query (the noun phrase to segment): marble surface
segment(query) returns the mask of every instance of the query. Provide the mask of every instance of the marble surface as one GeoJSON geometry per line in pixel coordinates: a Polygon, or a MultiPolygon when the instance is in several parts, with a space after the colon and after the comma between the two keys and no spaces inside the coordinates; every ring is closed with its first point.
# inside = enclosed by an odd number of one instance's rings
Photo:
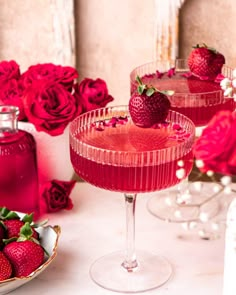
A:
{"type": "MultiPolygon", "coordinates": [[[[48,216],[50,225],[60,225],[62,231],[58,248],[58,254],[55,260],[45,271],[32,281],[10,293],[12,294],[25,295],[29,294],[40,295],[48,294],[53,295],[75,294],[86,295],[96,294],[101,295],[108,295],[117,293],[108,291],[96,285],[89,277],[89,266],[99,257],[114,251],[123,249],[125,244],[125,205],[121,194],[105,191],[85,183],[78,183],[71,194],[74,204],[73,210],[56,213],[48,216]]],[[[149,213],[146,206],[148,199],[157,193],[139,195],[137,200],[136,217],[136,248],[148,250],[152,252],[160,253],[169,259],[172,264],[174,271],[172,278],[163,286],[152,291],[144,292],[147,294],[174,295],[178,294],[205,295],[211,294],[218,295],[222,294],[224,247],[224,236],[218,239],[209,241],[201,240],[196,234],[186,233],[179,224],[172,224],[161,221],[149,213]]]]}

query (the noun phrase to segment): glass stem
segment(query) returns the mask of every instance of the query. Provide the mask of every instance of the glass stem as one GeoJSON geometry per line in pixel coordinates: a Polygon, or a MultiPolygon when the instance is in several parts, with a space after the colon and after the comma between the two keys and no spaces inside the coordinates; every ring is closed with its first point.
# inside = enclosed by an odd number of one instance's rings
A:
{"type": "Polygon", "coordinates": [[[185,178],[185,179],[181,181],[178,185],[177,190],[178,190],[176,199],[177,205],[181,205],[185,200],[184,201],[183,196],[187,196],[187,194],[190,199],[191,199],[191,195],[189,191],[189,182],[188,178],[185,178]]]}
{"type": "Polygon", "coordinates": [[[136,268],[137,270],[138,265],[136,257],[135,246],[135,212],[136,198],[136,194],[125,194],[126,215],[126,253],[124,262],[122,264],[126,271],[131,272],[133,272],[136,268]]]}

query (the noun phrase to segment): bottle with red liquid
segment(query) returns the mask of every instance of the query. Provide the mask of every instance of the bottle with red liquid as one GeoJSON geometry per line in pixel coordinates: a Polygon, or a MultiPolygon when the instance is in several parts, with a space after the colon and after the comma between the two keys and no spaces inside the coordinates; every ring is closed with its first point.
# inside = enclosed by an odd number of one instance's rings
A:
{"type": "Polygon", "coordinates": [[[2,105],[0,108],[0,207],[7,207],[8,209],[26,213],[33,213],[36,218],[39,214],[39,201],[38,178],[36,151],[36,143],[33,136],[29,133],[19,129],[17,124],[18,120],[19,109],[14,106],[2,105]]]}

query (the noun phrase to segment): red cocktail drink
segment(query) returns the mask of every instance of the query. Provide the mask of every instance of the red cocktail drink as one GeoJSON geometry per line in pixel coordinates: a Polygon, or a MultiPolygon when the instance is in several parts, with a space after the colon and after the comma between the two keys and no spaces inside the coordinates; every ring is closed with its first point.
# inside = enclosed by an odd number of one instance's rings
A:
{"type": "Polygon", "coordinates": [[[195,133],[195,127],[192,121],[180,113],[169,111],[166,122],[152,128],[142,128],[135,126],[130,117],[127,106],[118,106],[91,111],[80,116],[73,121],[70,126],[70,150],[71,160],[76,173],[87,182],[91,184],[107,190],[123,192],[125,197],[127,222],[126,231],[126,252],[117,252],[106,255],[94,262],[90,269],[91,278],[100,286],[113,291],[134,293],[153,289],[165,283],[170,277],[172,269],[168,261],[161,256],[142,251],[135,252],[134,241],[134,221],[136,197],[137,193],[149,192],[166,188],[174,185],[180,181],[176,174],[180,161],[186,177],[190,172],[193,164],[192,149],[195,133]]]}
{"type": "MultiPolygon", "coordinates": [[[[183,160],[185,164],[186,176],[190,173],[192,166],[192,153],[190,149],[178,154],[174,155],[174,152],[178,150],[178,147],[181,142],[181,137],[187,131],[183,129],[180,131],[174,129],[172,123],[160,125],[158,129],[148,128],[140,128],[134,125],[128,117],[127,122],[122,120],[116,123],[116,127],[110,126],[104,127],[102,131],[95,126],[93,124],[81,132],[77,134],[76,138],[90,146],[101,150],[102,157],[96,159],[95,154],[90,157],[86,154],[78,154],[71,148],[71,159],[77,174],[86,181],[92,184],[105,189],[124,192],[146,192],[160,190],[174,185],[180,181],[176,176],[176,171],[178,168],[178,161],[183,160]],[[162,160],[161,159],[165,153],[165,149],[169,149],[170,155],[162,160]],[[110,162],[107,162],[106,153],[110,154],[110,162]],[[173,149],[173,155],[170,154],[173,149]]],[[[109,125],[107,120],[105,124],[109,125]]]]}
{"type": "MultiPolygon", "coordinates": [[[[207,80],[202,80],[190,74],[185,60],[177,60],[176,62],[179,66],[172,70],[168,71],[173,65],[156,61],[138,67],[132,71],[130,76],[131,88],[131,93],[137,90],[137,83],[135,79],[138,74],[144,84],[151,85],[160,90],[173,90],[174,94],[168,97],[171,103],[171,109],[181,113],[190,118],[194,123],[198,127],[206,125],[213,116],[220,110],[228,110],[233,111],[236,106],[236,102],[232,99],[224,97],[224,93],[219,82],[207,80]]],[[[228,75],[230,71],[225,66],[223,74],[228,75]]]]}

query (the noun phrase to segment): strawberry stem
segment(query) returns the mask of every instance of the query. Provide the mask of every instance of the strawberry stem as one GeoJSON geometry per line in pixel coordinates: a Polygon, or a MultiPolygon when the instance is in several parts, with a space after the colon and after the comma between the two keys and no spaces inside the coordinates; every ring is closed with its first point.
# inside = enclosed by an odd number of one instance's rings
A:
{"type": "Polygon", "coordinates": [[[194,46],[192,47],[195,49],[201,48],[205,48],[211,51],[216,54],[217,53],[219,52],[215,49],[215,48],[207,46],[207,44],[205,43],[201,43],[203,44],[197,44],[194,46]]]}
{"type": "Polygon", "coordinates": [[[172,94],[173,96],[174,92],[173,90],[159,90],[156,88],[152,86],[149,86],[145,84],[144,85],[140,77],[138,76],[136,76],[136,80],[138,83],[138,89],[137,87],[138,92],[140,95],[143,94],[144,91],[146,91],[146,95],[149,97],[153,95],[156,92],[162,93],[162,94],[171,96],[172,94]]]}
{"type": "Polygon", "coordinates": [[[19,215],[16,212],[12,211],[11,211],[5,207],[0,207],[0,218],[4,220],[7,219],[20,219],[19,215]]]}
{"type": "Polygon", "coordinates": [[[141,78],[137,75],[136,77],[136,81],[137,81],[139,85],[143,85],[141,78]]]}

